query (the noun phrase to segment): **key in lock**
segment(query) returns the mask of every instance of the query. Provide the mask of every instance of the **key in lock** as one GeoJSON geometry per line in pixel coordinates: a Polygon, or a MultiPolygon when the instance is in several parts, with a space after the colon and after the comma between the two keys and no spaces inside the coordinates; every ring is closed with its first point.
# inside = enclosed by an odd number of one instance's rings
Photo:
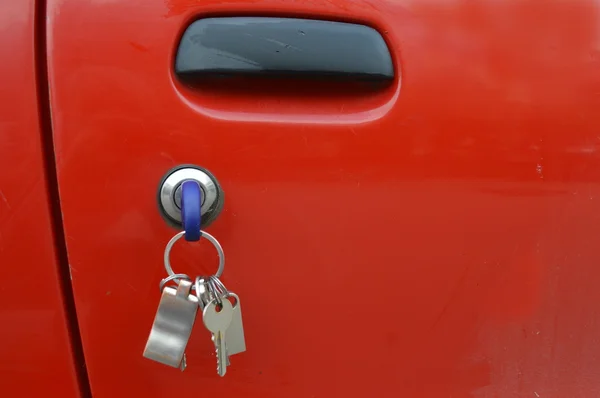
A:
{"type": "Polygon", "coordinates": [[[215,176],[206,169],[198,166],[188,164],[178,166],[168,171],[159,183],[158,194],[158,206],[161,214],[164,219],[169,225],[178,229],[182,229],[182,216],[181,212],[182,190],[182,184],[187,181],[193,181],[197,182],[201,190],[201,207],[200,211],[202,216],[201,223],[201,228],[204,229],[214,221],[222,211],[224,203],[224,193],[215,176]]]}
{"type": "Polygon", "coordinates": [[[144,351],[143,356],[157,362],[184,370],[185,366],[185,351],[195,320],[198,308],[198,298],[191,294],[192,281],[181,279],[177,288],[164,287],[160,302],[148,340],[144,351]]]}

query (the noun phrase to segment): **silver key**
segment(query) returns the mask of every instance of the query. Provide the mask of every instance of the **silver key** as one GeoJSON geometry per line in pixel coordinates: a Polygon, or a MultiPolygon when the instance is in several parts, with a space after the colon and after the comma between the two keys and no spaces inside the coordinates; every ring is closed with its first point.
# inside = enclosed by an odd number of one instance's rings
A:
{"type": "Polygon", "coordinates": [[[217,300],[213,300],[203,309],[203,321],[208,330],[214,334],[214,339],[216,348],[217,366],[217,373],[222,377],[226,374],[227,362],[227,352],[225,332],[231,323],[233,312],[233,307],[229,300],[223,299],[220,307],[220,311],[217,311],[218,304],[217,300]]]}
{"type": "Polygon", "coordinates": [[[230,356],[246,351],[246,346],[242,318],[240,298],[237,294],[230,292],[229,291],[227,297],[231,297],[235,299],[235,304],[233,304],[233,310],[232,321],[225,334],[227,345],[228,356],[230,356]]]}
{"type": "MultiPolygon", "coordinates": [[[[210,290],[208,280],[203,277],[197,277],[195,283],[195,288],[197,296],[199,301],[198,302],[201,310],[203,311],[206,306],[211,300],[215,299],[215,294],[210,290]]],[[[215,345],[215,349],[217,349],[217,345],[215,335],[211,333],[211,340],[215,345]]],[[[229,352],[227,353],[226,360],[226,366],[230,366],[229,352]]]]}
{"type": "Polygon", "coordinates": [[[190,293],[192,283],[188,280],[181,280],[177,288],[167,287],[163,288],[161,299],[143,355],[147,358],[173,367],[179,367],[181,371],[185,369],[185,351],[196,316],[198,305],[198,298],[190,293]]]}

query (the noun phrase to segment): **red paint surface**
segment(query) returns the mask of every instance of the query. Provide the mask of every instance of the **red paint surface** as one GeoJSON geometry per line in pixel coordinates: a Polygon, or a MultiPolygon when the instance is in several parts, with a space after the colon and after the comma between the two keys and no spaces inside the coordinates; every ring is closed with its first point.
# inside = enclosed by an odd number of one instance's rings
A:
{"type": "MultiPolygon", "coordinates": [[[[599,3],[595,1],[412,1],[408,0],[250,1],[141,0],[92,2],[49,0],[49,68],[61,198],[79,320],[94,397],[164,397],[179,391],[207,395],[257,397],[591,397],[600,393],[600,266],[600,84],[599,3]],[[175,44],[185,26],[199,15],[243,14],[315,16],[364,21],[384,32],[402,77],[387,91],[349,98],[349,109],[335,92],[330,103],[276,89],[253,95],[223,87],[192,91],[173,81],[171,69],[175,44]],[[227,193],[225,211],[209,230],[222,242],[228,257],[223,281],[242,297],[248,352],[235,356],[224,380],[216,376],[212,343],[199,323],[188,348],[188,368],[184,374],[141,357],[159,298],[158,282],[164,275],[161,258],[164,245],[173,233],[156,212],[155,191],[164,171],[180,163],[195,163],[213,170],[227,193]]],[[[175,246],[174,269],[191,274],[213,272],[217,262],[210,248],[175,246]]]]}
{"type": "Polygon", "coordinates": [[[34,1],[0,2],[0,132],[0,394],[4,397],[25,397],[50,396],[73,398],[79,395],[61,291],[58,280],[59,275],[53,240],[42,151],[42,143],[39,123],[34,64],[34,1]]]}

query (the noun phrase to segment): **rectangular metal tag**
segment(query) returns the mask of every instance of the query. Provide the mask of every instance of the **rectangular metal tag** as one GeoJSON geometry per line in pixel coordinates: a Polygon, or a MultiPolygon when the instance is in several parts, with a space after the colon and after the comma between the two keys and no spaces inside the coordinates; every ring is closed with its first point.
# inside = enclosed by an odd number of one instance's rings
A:
{"type": "Polygon", "coordinates": [[[182,363],[185,351],[195,320],[198,307],[198,300],[196,296],[190,294],[192,283],[181,279],[177,288],[168,287],[164,288],[154,321],[143,355],[147,358],[169,366],[183,369],[182,363]]]}
{"type": "Polygon", "coordinates": [[[230,296],[234,297],[237,301],[233,308],[233,316],[230,324],[225,333],[227,347],[227,351],[230,356],[246,351],[246,346],[242,318],[240,297],[233,293],[230,293],[230,296]]]}

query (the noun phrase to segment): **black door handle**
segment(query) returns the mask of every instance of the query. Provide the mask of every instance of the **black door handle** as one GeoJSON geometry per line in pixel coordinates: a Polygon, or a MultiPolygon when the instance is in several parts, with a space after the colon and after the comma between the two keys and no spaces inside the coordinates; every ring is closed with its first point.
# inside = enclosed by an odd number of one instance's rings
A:
{"type": "Polygon", "coordinates": [[[394,79],[394,69],[389,50],[382,36],[373,28],[358,24],[306,19],[254,17],[205,18],[193,22],[184,33],[178,47],[175,62],[175,73],[179,78],[188,79],[212,74],[225,75],[257,75],[316,78],[337,78],[386,81],[394,79]]]}

